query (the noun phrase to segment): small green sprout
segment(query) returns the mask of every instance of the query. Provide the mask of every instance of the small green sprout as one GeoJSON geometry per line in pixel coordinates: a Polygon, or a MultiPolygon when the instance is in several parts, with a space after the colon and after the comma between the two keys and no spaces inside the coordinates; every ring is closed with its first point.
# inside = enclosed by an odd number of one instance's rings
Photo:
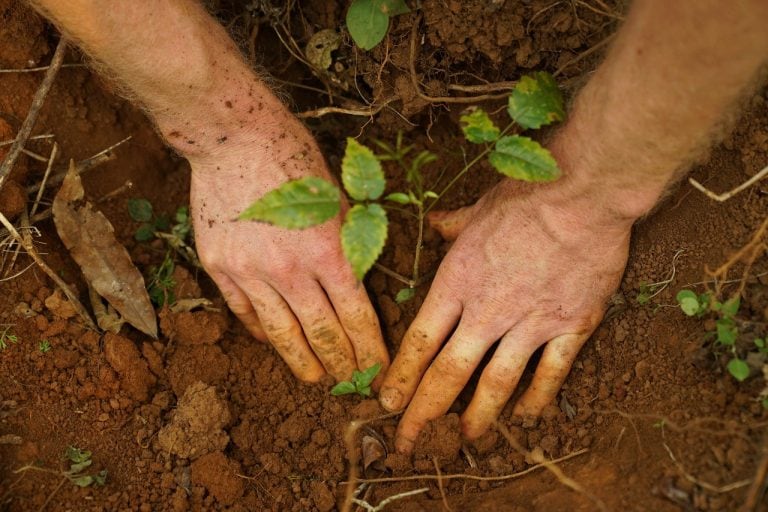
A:
{"type": "Polygon", "coordinates": [[[0,350],[5,350],[8,346],[9,343],[16,344],[19,342],[17,335],[10,332],[12,325],[5,325],[0,333],[0,350]]]}
{"type": "Polygon", "coordinates": [[[97,486],[104,486],[107,476],[107,471],[103,470],[95,474],[90,475],[83,472],[84,470],[92,465],[91,452],[87,450],[82,450],[73,446],[69,446],[65,453],[65,460],[69,461],[70,466],[68,470],[61,473],[72,483],[80,487],[97,486]]]}
{"type": "Polygon", "coordinates": [[[355,393],[362,397],[370,397],[372,392],[371,388],[371,384],[379,373],[382,367],[382,363],[377,363],[362,372],[355,370],[352,377],[351,381],[342,381],[335,385],[331,390],[332,396],[337,396],[355,393]]]}
{"type": "Polygon", "coordinates": [[[175,266],[170,249],[166,254],[164,259],[159,266],[150,268],[147,288],[151,300],[156,306],[161,307],[167,304],[172,304],[176,302],[176,298],[173,292],[176,283],[173,277],[175,266]]]}
{"type": "Polygon", "coordinates": [[[46,339],[47,340],[41,340],[38,344],[38,351],[44,354],[50,351],[52,347],[51,346],[50,341],[46,339]]]}

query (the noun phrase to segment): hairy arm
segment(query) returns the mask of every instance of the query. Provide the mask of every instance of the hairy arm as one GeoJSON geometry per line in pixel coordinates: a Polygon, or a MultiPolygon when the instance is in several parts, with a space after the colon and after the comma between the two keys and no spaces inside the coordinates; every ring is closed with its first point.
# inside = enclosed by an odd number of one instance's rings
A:
{"type": "Polygon", "coordinates": [[[533,351],[545,346],[532,381],[515,405],[514,414],[539,414],[556,396],[580,349],[602,319],[608,299],[619,284],[627,259],[630,230],[634,221],[651,210],[669,184],[679,177],[697,154],[711,143],[713,136],[755,80],[768,56],[768,3],[761,0],[674,2],[662,0],[636,0],[605,61],[576,98],[570,118],[549,145],[566,174],[553,184],[523,188],[507,180],[488,192],[476,205],[452,212],[438,212],[430,219],[446,238],[457,239],[442,263],[423,306],[406,335],[382,386],[381,401],[388,410],[407,408],[397,431],[396,448],[407,453],[426,422],[445,413],[488,351],[495,346],[493,356],[483,370],[474,395],[462,418],[463,433],[471,439],[480,436],[496,419],[514,392],[533,351]]]}
{"type": "Polygon", "coordinates": [[[288,180],[313,175],[331,179],[326,164],[312,136],[246,64],[221,26],[194,0],[159,0],[147,2],[113,2],[102,0],[33,0],[33,5],[50,18],[94,59],[97,65],[146,110],[170,145],[191,162],[192,174],[190,202],[200,259],[223,293],[229,305],[255,337],[269,340],[300,379],[317,382],[326,372],[338,379],[349,379],[354,369],[365,369],[378,362],[387,367],[388,357],[376,316],[365,291],[356,280],[340,249],[338,219],[304,231],[287,231],[267,225],[232,221],[255,199],[288,180]]]}

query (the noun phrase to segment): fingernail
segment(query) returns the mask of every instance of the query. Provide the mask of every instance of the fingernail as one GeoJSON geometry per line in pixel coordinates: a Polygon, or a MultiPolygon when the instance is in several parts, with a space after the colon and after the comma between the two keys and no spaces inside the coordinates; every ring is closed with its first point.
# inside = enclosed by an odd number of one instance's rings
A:
{"type": "Polygon", "coordinates": [[[395,388],[388,387],[382,389],[379,395],[379,400],[382,406],[387,410],[392,411],[399,410],[401,406],[402,398],[403,398],[401,392],[395,388]]]}

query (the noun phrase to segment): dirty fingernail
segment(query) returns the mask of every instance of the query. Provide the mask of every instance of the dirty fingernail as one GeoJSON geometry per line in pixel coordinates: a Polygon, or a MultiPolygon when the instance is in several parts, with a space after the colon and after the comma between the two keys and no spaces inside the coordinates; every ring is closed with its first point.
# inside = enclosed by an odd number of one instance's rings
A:
{"type": "Polygon", "coordinates": [[[395,388],[391,388],[387,387],[382,389],[379,396],[379,400],[382,406],[386,409],[390,411],[394,411],[400,409],[402,400],[402,395],[399,390],[395,388]]]}

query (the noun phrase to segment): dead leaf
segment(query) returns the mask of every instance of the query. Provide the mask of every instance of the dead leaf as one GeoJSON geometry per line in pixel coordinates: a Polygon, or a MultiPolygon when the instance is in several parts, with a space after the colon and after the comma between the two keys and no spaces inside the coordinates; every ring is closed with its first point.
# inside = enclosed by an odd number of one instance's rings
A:
{"type": "Polygon", "coordinates": [[[52,209],[56,227],[60,237],[74,259],[80,267],[88,283],[120,313],[124,320],[148,335],[157,338],[157,326],[156,315],[149,298],[142,275],[133,264],[127,251],[116,239],[112,225],[101,212],[94,210],[92,204],[84,199],[84,193],[80,178],[71,161],[70,168],[54,201],[52,209]]]}
{"type": "Polygon", "coordinates": [[[363,436],[361,442],[361,450],[363,466],[363,473],[367,476],[381,476],[387,471],[384,462],[388,454],[384,441],[377,432],[369,428],[365,428],[366,435],[363,436]]]}
{"type": "Polygon", "coordinates": [[[213,303],[209,300],[205,298],[188,298],[184,299],[179,299],[173,304],[169,308],[172,313],[189,312],[201,307],[208,311],[219,312],[218,308],[213,307],[213,303]]]}
{"type": "Polygon", "coordinates": [[[118,334],[120,330],[125,322],[111,305],[105,306],[100,295],[89,284],[89,296],[90,300],[98,326],[102,330],[118,334]]]}

